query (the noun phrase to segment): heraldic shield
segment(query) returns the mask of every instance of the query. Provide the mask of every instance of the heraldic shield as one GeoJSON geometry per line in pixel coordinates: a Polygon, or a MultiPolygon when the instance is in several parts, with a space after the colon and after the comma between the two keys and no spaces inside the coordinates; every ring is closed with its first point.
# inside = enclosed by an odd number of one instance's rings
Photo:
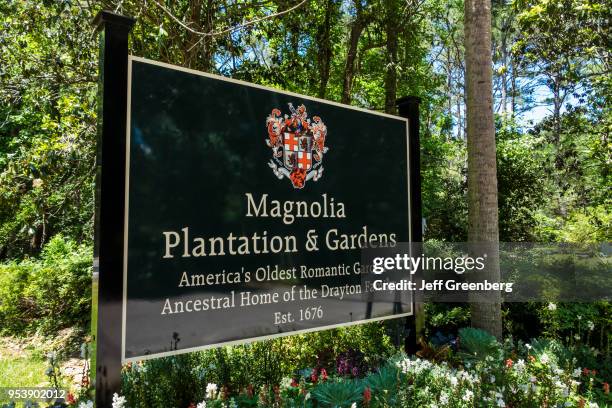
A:
{"type": "Polygon", "coordinates": [[[272,151],[272,158],[268,164],[278,179],[289,178],[294,188],[303,188],[306,181],[311,180],[316,181],[322,177],[323,169],[322,162],[323,156],[329,149],[325,145],[325,140],[327,133],[327,129],[320,117],[315,116],[311,119],[307,116],[306,106],[300,105],[296,110],[290,102],[289,107],[291,115],[286,114],[282,116],[281,110],[275,108],[267,118],[266,122],[268,137],[265,142],[272,151]]]}

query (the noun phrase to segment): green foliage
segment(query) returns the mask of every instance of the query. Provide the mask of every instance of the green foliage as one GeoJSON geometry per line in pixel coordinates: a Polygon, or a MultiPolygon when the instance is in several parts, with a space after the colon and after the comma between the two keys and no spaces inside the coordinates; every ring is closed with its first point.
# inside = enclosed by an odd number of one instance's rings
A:
{"type": "MultiPolygon", "coordinates": [[[[35,331],[50,333],[72,325],[85,327],[88,321],[96,139],[97,44],[89,23],[97,10],[107,8],[138,17],[129,43],[133,54],[288,90],[340,101],[346,84],[352,105],[383,111],[387,96],[420,95],[423,203],[427,240],[464,241],[467,237],[463,1],[386,2],[334,1],[309,2],[285,15],[263,19],[290,6],[282,2],[162,2],[176,19],[154,3],[136,0],[89,2],[65,1],[0,1],[0,260],[0,329],[3,333],[26,334],[35,331]],[[348,65],[350,34],[360,23],[353,66],[348,65]],[[388,40],[397,33],[396,51],[388,40]],[[215,34],[201,36],[194,31],[215,34]],[[385,81],[393,73],[396,80],[385,81]]],[[[493,50],[499,195],[500,239],[508,241],[537,241],[602,242],[611,240],[611,106],[609,6],[602,0],[516,0],[512,2],[494,2],[493,50]],[[540,119],[535,102],[551,105],[554,114],[540,119]],[[543,87],[546,95],[537,100],[543,87]]],[[[206,381],[226,385],[234,395],[249,385],[273,385],[299,369],[326,368],[331,374],[338,354],[351,348],[364,351],[370,367],[378,367],[394,350],[382,324],[372,324],[229,348],[134,366],[128,371],[130,401],[142,398],[143,406],[186,406],[192,397],[203,398],[206,381]]],[[[610,361],[611,312],[609,303],[559,305],[554,312],[542,304],[505,305],[507,331],[525,340],[540,334],[559,338],[586,367],[599,367],[610,361]],[[607,354],[595,358],[589,350],[592,346],[607,354]]],[[[428,332],[454,333],[469,320],[469,312],[463,305],[428,305],[428,332]]],[[[468,361],[481,360],[494,347],[487,335],[462,330],[462,354],[468,361]]],[[[436,379],[423,374],[410,377],[421,386],[408,400],[425,404],[440,396],[422,390],[436,379]]],[[[451,397],[454,406],[470,406],[457,395],[451,397]]]]}
{"type": "Polygon", "coordinates": [[[300,369],[308,367],[326,368],[329,372],[334,372],[336,367],[336,357],[341,353],[350,349],[362,351],[366,356],[366,363],[370,366],[377,366],[383,360],[395,352],[389,337],[386,334],[385,326],[381,323],[371,323],[362,325],[351,326],[346,328],[329,330],[317,333],[299,335],[288,337],[285,341],[291,357],[291,366],[295,369],[300,369]]]}
{"type": "Polygon", "coordinates": [[[26,254],[37,254],[54,234],[61,233],[73,240],[92,242],[93,185],[95,164],[96,43],[89,29],[83,29],[92,16],[76,2],[0,2],[0,118],[0,226],[0,259],[19,258],[26,254]]]}
{"type": "Polygon", "coordinates": [[[130,407],[136,408],[176,406],[187,406],[194,398],[200,400],[204,399],[206,386],[205,371],[210,369],[203,357],[199,352],[170,357],[150,360],[144,363],[130,364],[124,369],[122,391],[130,403],[130,407]]]}
{"type": "Polygon", "coordinates": [[[23,334],[34,331],[46,334],[51,334],[68,327],[78,327],[86,330],[90,317],[92,248],[85,245],[79,245],[57,234],[45,247],[39,260],[32,259],[0,265],[0,325],[3,334],[23,334]]]}
{"type": "Polygon", "coordinates": [[[313,398],[317,400],[321,405],[322,407],[341,408],[350,407],[352,403],[358,402],[361,400],[364,387],[361,381],[357,380],[339,380],[337,381],[328,381],[321,384],[314,389],[311,393],[313,398]]]}
{"type": "Polygon", "coordinates": [[[544,160],[543,153],[535,148],[539,139],[522,134],[510,120],[499,119],[496,131],[497,143],[499,220],[500,240],[506,242],[535,241],[534,230],[537,224],[535,212],[544,202],[545,198],[542,192],[544,188],[544,176],[541,164],[544,160]]]}
{"type": "MultiPolygon", "coordinates": [[[[129,364],[123,372],[123,391],[134,408],[157,406],[187,406],[191,401],[204,399],[204,390],[207,383],[217,384],[235,395],[246,393],[249,388],[260,389],[265,386],[270,390],[281,383],[283,378],[289,375],[299,377],[298,372],[304,372],[308,380],[313,368],[325,368],[330,375],[335,372],[335,362],[339,354],[350,349],[358,349],[366,352],[370,366],[380,364],[395,351],[386,335],[384,326],[379,323],[363,325],[287,337],[274,340],[260,341],[245,345],[221,348],[172,357],[155,359],[136,364],[129,364]]],[[[352,387],[361,387],[356,382],[352,387]]],[[[328,391],[333,391],[333,385],[328,391]]]]}
{"type": "Polygon", "coordinates": [[[460,351],[458,354],[464,361],[472,362],[481,361],[488,357],[498,357],[499,344],[494,336],[483,330],[472,328],[464,328],[459,331],[460,351]]]}
{"type": "Polygon", "coordinates": [[[398,406],[399,402],[398,395],[399,397],[400,377],[401,372],[396,365],[390,364],[382,367],[377,371],[369,375],[365,380],[365,382],[370,389],[373,395],[373,401],[382,406],[398,406]]]}
{"type": "MultiPolygon", "coordinates": [[[[182,0],[166,4],[166,10],[147,2],[106,0],[91,5],[70,0],[59,2],[5,2],[0,5],[0,137],[0,259],[13,259],[37,253],[56,232],[82,243],[92,241],[95,147],[97,43],[88,25],[100,7],[139,17],[129,43],[133,54],[275,87],[340,101],[345,87],[353,104],[371,109],[382,110],[389,94],[421,96],[423,204],[427,238],[460,241],[466,240],[466,158],[463,68],[463,1],[387,2],[311,2],[283,16],[264,18],[285,8],[277,2],[223,4],[215,0],[191,11],[193,4],[182,0]],[[348,65],[350,33],[359,25],[354,65],[348,65]],[[389,47],[392,35],[397,35],[397,47],[389,47]],[[186,21],[187,29],[176,21],[186,21]],[[217,33],[203,36],[196,32],[217,33]],[[240,25],[254,19],[257,23],[240,25]]],[[[497,126],[500,221],[500,239],[508,241],[539,240],[602,241],[610,238],[607,188],[610,184],[610,143],[606,135],[610,125],[610,82],[605,75],[608,36],[605,2],[577,0],[518,0],[493,4],[494,77],[496,104],[501,110],[497,126]],[[522,115],[534,107],[533,82],[547,88],[556,95],[554,116],[543,119],[529,134],[522,115]]]]}
{"type": "Polygon", "coordinates": [[[425,313],[427,317],[426,324],[426,334],[429,336],[434,336],[436,331],[440,331],[444,333],[455,333],[461,328],[469,325],[470,317],[470,308],[464,305],[436,303],[429,303],[425,305],[425,313]]]}

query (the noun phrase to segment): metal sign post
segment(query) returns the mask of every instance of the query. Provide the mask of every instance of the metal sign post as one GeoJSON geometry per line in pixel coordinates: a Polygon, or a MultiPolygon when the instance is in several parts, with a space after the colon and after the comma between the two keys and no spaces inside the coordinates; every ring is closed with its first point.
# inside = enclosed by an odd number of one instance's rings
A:
{"type": "MultiPolygon", "coordinates": [[[[396,101],[399,115],[408,119],[409,167],[410,182],[409,199],[411,204],[410,208],[411,214],[411,232],[412,242],[418,243],[423,242],[422,216],[421,178],[420,167],[420,133],[419,106],[422,99],[412,96],[407,96],[401,98],[396,101]]],[[[415,354],[417,350],[417,346],[418,338],[422,332],[424,321],[423,308],[421,303],[415,302],[413,298],[413,314],[407,317],[406,326],[407,334],[405,341],[405,349],[408,354],[415,354]]]]}
{"type": "Polygon", "coordinates": [[[93,23],[100,36],[98,108],[98,122],[95,229],[95,240],[94,259],[98,261],[99,269],[97,328],[93,334],[97,345],[96,352],[96,406],[102,408],[111,407],[113,392],[119,392],[121,383],[121,347],[122,317],[124,222],[125,196],[126,148],[127,89],[128,71],[128,35],[134,23],[134,19],[106,11],[101,11],[95,18],[93,23]]]}

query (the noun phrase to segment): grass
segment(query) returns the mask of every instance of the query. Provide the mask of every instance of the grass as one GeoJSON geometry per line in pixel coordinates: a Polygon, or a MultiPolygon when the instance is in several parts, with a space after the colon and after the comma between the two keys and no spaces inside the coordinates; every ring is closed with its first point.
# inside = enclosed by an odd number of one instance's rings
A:
{"type": "Polygon", "coordinates": [[[45,373],[48,365],[45,360],[28,352],[22,356],[7,355],[4,350],[0,349],[0,387],[32,387],[42,385],[46,385],[48,379],[45,373]]]}
{"type": "MultiPolygon", "coordinates": [[[[26,340],[0,336],[0,388],[4,388],[49,386],[49,380],[45,373],[49,365],[44,355],[33,344],[26,340]]],[[[97,322],[97,282],[93,282],[93,296],[94,301],[93,305],[92,322],[94,329],[97,322]]],[[[91,366],[95,368],[95,361],[96,351],[94,342],[92,346],[91,366]]],[[[0,401],[1,406],[4,401],[0,401]]]]}

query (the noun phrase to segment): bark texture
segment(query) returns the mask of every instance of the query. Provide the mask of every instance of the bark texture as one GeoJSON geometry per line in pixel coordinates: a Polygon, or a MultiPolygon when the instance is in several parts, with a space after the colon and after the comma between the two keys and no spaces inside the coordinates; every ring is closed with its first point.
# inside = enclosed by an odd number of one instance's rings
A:
{"type": "Polygon", "coordinates": [[[361,5],[361,1],[355,0],[356,16],[351,26],[345,66],[341,102],[345,104],[350,104],[352,87],[356,68],[355,63],[357,57],[359,40],[366,25],[366,19],[361,5]]]}
{"type": "MultiPolygon", "coordinates": [[[[500,280],[499,259],[498,201],[496,167],[496,152],[493,110],[491,38],[491,0],[465,0],[465,35],[467,110],[468,174],[469,219],[468,238],[470,243],[484,243],[487,247],[487,266],[477,279],[500,280]]],[[[486,330],[498,338],[502,336],[501,309],[501,298],[499,294],[492,295],[483,302],[470,302],[472,326],[486,330]]]]}
{"type": "Polygon", "coordinates": [[[387,62],[384,81],[385,91],[385,113],[394,114],[396,109],[395,105],[397,98],[397,68],[399,40],[399,7],[396,0],[385,0],[385,6],[386,10],[385,23],[386,38],[387,62]]]}

